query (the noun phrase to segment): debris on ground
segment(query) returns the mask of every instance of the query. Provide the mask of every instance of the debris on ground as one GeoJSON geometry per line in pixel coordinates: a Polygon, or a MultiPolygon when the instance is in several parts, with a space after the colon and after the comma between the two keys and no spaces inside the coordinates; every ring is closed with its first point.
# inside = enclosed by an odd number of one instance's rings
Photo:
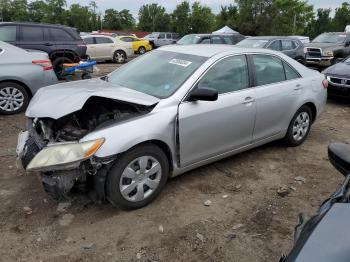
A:
{"type": "Polygon", "coordinates": [[[284,197],[288,195],[289,193],[290,192],[288,187],[284,185],[280,186],[277,190],[277,194],[282,197],[284,197]]]}
{"type": "Polygon", "coordinates": [[[163,225],[159,225],[158,230],[161,234],[162,233],[164,232],[164,228],[163,225]]]}
{"type": "Polygon", "coordinates": [[[32,213],[32,209],[30,207],[26,206],[24,208],[23,206],[23,211],[24,211],[26,215],[31,215],[32,213]]]}
{"type": "Polygon", "coordinates": [[[294,178],[295,181],[300,183],[301,184],[305,184],[306,182],[306,178],[305,178],[301,176],[298,176],[294,178]]]}
{"type": "Polygon", "coordinates": [[[209,200],[206,200],[204,203],[205,206],[209,206],[213,203],[209,200]]]}
{"type": "Polygon", "coordinates": [[[235,230],[242,228],[244,225],[242,224],[237,224],[233,226],[232,229],[235,230]]]}
{"type": "Polygon", "coordinates": [[[89,249],[93,248],[95,244],[93,243],[89,243],[84,245],[83,244],[83,249],[89,249]]]}
{"type": "Polygon", "coordinates": [[[234,239],[238,236],[237,235],[231,232],[226,232],[225,234],[224,232],[224,237],[229,241],[234,239]]]}
{"type": "Polygon", "coordinates": [[[202,242],[204,242],[204,236],[202,234],[198,233],[197,232],[196,237],[202,242]]]}
{"type": "Polygon", "coordinates": [[[136,257],[139,261],[141,259],[142,255],[141,251],[140,253],[139,251],[136,255],[136,257]]]}
{"type": "Polygon", "coordinates": [[[59,213],[63,213],[67,211],[67,207],[68,209],[71,205],[71,202],[60,202],[57,207],[57,210],[55,210],[59,213]]]}
{"type": "Polygon", "coordinates": [[[223,200],[224,199],[228,198],[228,195],[226,194],[224,195],[222,195],[223,200]]]}
{"type": "Polygon", "coordinates": [[[68,213],[64,215],[63,215],[61,219],[57,222],[59,222],[59,225],[63,226],[67,226],[71,224],[72,223],[75,216],[72,214],[68,213]]]}

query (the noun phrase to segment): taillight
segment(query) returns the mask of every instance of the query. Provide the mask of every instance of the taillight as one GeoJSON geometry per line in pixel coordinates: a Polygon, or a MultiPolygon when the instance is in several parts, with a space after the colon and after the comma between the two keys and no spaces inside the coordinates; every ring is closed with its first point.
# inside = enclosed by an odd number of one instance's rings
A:
{"type": "Polygon", "coordinates": [[[324,88],[328,88],[329,83],[327,79],[324,79],[322,82],[324,88]]]}
{"type": "Polygon", "coordinates": [[[53,70],[53,68],[52,64],[50,60],[33,60],[32,62],[33,64],[41,66],[43,69],[43,71],[53,70]]]}

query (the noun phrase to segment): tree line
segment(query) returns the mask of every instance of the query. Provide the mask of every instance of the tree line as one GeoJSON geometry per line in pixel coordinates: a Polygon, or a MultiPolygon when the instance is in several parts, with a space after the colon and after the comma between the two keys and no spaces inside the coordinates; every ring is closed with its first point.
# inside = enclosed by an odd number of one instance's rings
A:
{"type": "Polygon", "coordinates": [[[316,10],[305,0],[232,0],[232,4],[221,7],[219,14],[214,14],[210,7],[203,5],[198,1],[191,4],[187,1],[178,4],[172,13],[168,13],[164,7],[158,4],[146,4],[140,7],[137,21],[128,9],[118,10],[112,8],[108,9],[102,14],[98,10],[97,2],[92,1],[86,6],[78,4],[67,5],[66,0],[0,0],[0,21],[25,21],[62,24],[78,28],[80,31],[87,32],[101,29],[127,30],[156,31],[173,31],[184,35],[190,33],[203,33],[210,32],[227,25],[245,35],[307,35],[312,38],[325,31],[344,31],[345,26],[350,24],[350,4],[345,2],[334,10],[334,17],[331,9],[320,9],[316,10]]]}

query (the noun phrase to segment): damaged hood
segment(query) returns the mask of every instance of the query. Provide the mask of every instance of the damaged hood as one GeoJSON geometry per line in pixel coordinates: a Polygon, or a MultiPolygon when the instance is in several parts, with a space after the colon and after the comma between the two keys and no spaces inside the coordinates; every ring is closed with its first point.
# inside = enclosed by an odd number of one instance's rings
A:
{"type": "Polygon", "coordinates": [[[137,91],[115,85],[97,78],[96,79],[64,83],[50,86],[39,89],[31,101],[26,112],[26,116],[32,118],[41,118],[45,117],[57,119],[81,109],[90,97],[100,97],[142,105],[149,106],[159,103],[160,99],[137,91]]]}

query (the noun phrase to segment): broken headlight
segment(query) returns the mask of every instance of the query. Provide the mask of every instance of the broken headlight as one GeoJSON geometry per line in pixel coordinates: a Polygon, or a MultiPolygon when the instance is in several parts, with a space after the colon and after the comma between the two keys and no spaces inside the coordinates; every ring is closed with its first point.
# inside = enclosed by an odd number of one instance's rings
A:
{"type": "Polygon", "coordinates": [[[104,138],[100,139],[78,143],[65,143],[49,145],[40,151],[33,159],[28,165],[27,170],[36,169],[41,169],[59,165],[65,165],[77,162],[87,159],[94,155],[104,142],[104,138]]]}

